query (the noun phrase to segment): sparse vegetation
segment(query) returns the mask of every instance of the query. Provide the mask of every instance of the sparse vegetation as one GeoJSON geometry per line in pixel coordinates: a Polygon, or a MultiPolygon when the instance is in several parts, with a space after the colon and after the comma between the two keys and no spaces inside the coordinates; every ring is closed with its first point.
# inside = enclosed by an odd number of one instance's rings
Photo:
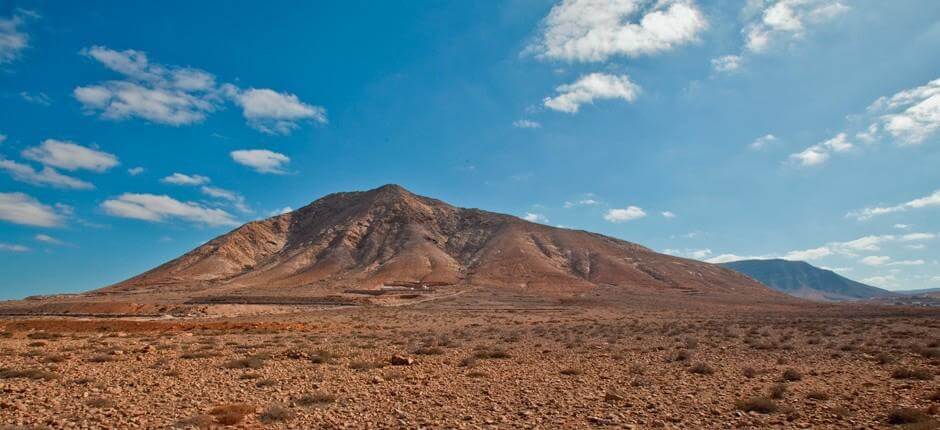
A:
{"type": "Polygon", "coordinates": [[[291,410],[281,405],[271,405],[262,412],[259,417],[260,420],[265,423],[271,423],[285,421],[292,419],[295,415],[291,410]]]}
{"type": "Polygon", "coordinates": [[[325,392],[319,391],[304,395],[297,399],[297,404],[303,406],[309,406],[326,405],[335,402],[337,398],[335,395],[325,392]]]}
{"type": "Polygon", "coordinates": [[[713,368],[707,364],[703,362],[699,362],[690,367],[689,371],[695,374],[706,375],[710,375],[715,372],[713,368]]]}
{"type": "Polygon", "coordinates": [[[772,413],[778,410],[778,405],[771,399],[764,397],[757,397],[736,401],[736,408],[745,412],[756,412],[766,414],[772,413]]]}
{"type": "Polygon", "coordinates": [[[932,380],[934,376],[930,370],[920,368],[916,369],[898,368],[892,373],[892,377],[896,379],[926,380],[932,380]]]}

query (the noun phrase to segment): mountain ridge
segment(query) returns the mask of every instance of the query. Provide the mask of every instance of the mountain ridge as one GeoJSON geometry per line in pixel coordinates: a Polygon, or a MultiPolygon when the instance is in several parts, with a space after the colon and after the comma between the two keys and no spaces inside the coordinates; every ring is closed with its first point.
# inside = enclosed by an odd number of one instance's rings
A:
{"type": "Polygon", "coordinates": [[[793,261],[781,259],[750,259],[719,264],[722,266],[739,272],[751,277],[765,285],[778,291],[797,297],[821,301],[844,301],[894,297],[899,295],[892,292],[855,281],[838,274],[833,271],[814,266],[804,261],[793,261]]]}

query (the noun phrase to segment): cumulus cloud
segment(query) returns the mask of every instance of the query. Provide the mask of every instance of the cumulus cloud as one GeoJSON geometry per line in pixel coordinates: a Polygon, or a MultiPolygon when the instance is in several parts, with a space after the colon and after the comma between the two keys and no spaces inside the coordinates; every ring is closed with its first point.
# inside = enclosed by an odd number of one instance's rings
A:
{"type": "Polygon", "coordinates": [[[746,15],[751,15],[752,19],[746,23],[743,31],[746,49],[751,52],[762,53],[781,43],[802,38],[810,27],[824,24],[848,11],[849,7],[839,0],[782,0],[774,2],[750,2],[748,6],[751,10],[745,10],[746,15]]]}
{"type": "Polygon", "coordinates": [[[32,166],[5,159],[0,158],[0,170],[4,170],[15,180],[39,186],[49,186],[57,188],[70,189],[80,189],[85,190],[94,188],[93,184],[73,177],[61,174],[56,170],[48,166],[43,166],[41,170],[37,170],[32,166]]]}
{"type": "Polygon", "coordinates": [[[535,129],[541,127],[541,123],[534,121],[526,119],[521,119],[513,122],[513,126],[517,128],[528,129],[535,129]]]}
{"type": "Polygon", "coordinates": [[[108,199],[101,204],[102,209],[107,213],[113,216],[135,219],[153,222],[161,222],[171,219],[175,219],[212,226],[230,226],[238,224],[229,213],[220,209],[208,208],[193,202],[182,202],[165,195],[125,193],[114,199],[108,199]]]}
{"type": "Polygon", "coordinates": [[[628,206],[627,208],[617,209],[611,209],[604,215],[604,219],[610,222],[617,223],[625,222],[645,217],[646,213],[642,208],[635,206],[628,206]]]}
{"type": "Polygon", "coordinates": [[[801,152],[789,155],[792,160],[803,166],[813,166],[822,164],[827,161],[832,153],[838,153],[845,152],[853,148],[853,144],[849,142],[846,133],[839,133],[835,137],[808,148],[801,152]]]}
{"type": "Polygon", "coordinates": [[[176,172],[159,180],[164,183],[176,185],[196,186],[206,184],[210,182],[210,178],[200,175],[188,175],[176,172]]]}
{"type": "Polygon", "coordinates": [[[667,219],[675,218],[676,216],[676,214],[670,211],[665,211],[661,212],[661,214],[664,218],[669,218],[667,219]]]}
{"type": "Polygon", "coordinates": [[[54,227],[64,224],[64,214],[48,205],[43,204],[34,198],[24,193],[15,192],[13,193],[0,193],[0,220],[6,221],[18,224],[45,227],[54,227]]]}
{"type": "Polygon", "coordinates": [[[310,120],[322,123],[327,123],[326,112],[323,107],[311,105],[301,102],[296,95],[277,92],[270,89],[256,89],[252,88],[244,91],[234,91],[233,98],[243,109],[243,114],[250,126],[260,131],[271,134],[288,134],[299,126],[299,121],[310,120]]]}
{"type": "Polygon", "coordinates": [[[889,97],[881,97],[868,107],[868,112],[876,117],[868,129],[863,135],[875,138],[880,131],[886,132],[902,145],[913,145],[920,144],[935,134],[940,127],[940,79],[936,79],[924,85],[899,92],[889,97]]]}
{"type": "Polygon", "coordinates": [[[537,213],[526,213],[522,218],[528,221],[538,223],[548,223],[549,221],[545,215],[537,213]]]}
{"type": "Polygon", "coordinates": [[[605,61],[611,57],[621,55],[636,57],[661,53],[695,41],[698,35],[709,26],[705,17],[692,0],[668,0],[652,2],[641,0],[564,0],[553,7],[543,22],[540,37],[526,49],[544,59],[587,62],[592,61],[605,61]]]}
{"type": "Polygon", "coordinates": [[[23,50],[29,46],[29,36],[23,29],[25,22],[25,18],[19,15],[15,15],[7,18],[0,17],[0,64],[10,63],[19,58],[23,50]]]}
{"type": "Polygon", "coordinates": [[[95,149],[79,145],[73,142],[47,139],[38,146],[28,148],[22,151],[22,156],[27,159],[33,160],[46,165],[72,171],[83,169],[98,172],[103,172],[119,164],[118,158],[112,154],[95,149]]]}
{"type": "Polygon", "coordinates": [[[940,189],[929,195],[893,206],[879,206],[866,208],[859,210],[850,212],[846,214],[847,217],[854,218],[858,220],[866,220],[876,216],[892,213],[902,212],[929,207],[940,206],[940,189]]]}
{"type": "Polygon", "coordinates": [[[105,67],[123,76],[122,80],[114,80],[74,88],[73,95],[88,113],[98,113],[103,119],[122,120],[136,117],[156,123],[175,126],[187,125],[201,122],[211,113],[221,108],[226,100],[230,100],[242,108],[244,116],[250,126],[264,132],[286,134],[297,128],[300,121],[308,119],[323,123],[326,119],[324,108],[304,103],[295,95],[268,89],[251,89],[243,90],[231,84],[218,84],[213,74],[196,68],[169,66],[150,62],[145,52],[133,50],[118,51],[102,46],[93,46],[82,51],[83,55],[96,61],[105,67]]]}
{"type": "Polygon", "coordinates": [[[641,91],[639,86],[630,81],[629,77],[625,75],[618,76],[601,73],[592,73],[581,77],[573,83],[559,86],[555,89],[559,94],[554,97],[548,97],[543,100],[543,106],[553,110],[569,113],[577,113],[583,104],[592,103],[596,100],[615,99],[621,99],[632,103],[641,91]]]}
{"type": "Polygon", "coordinates": [[[132,167],[134,168],[129,168],[127,171],[129,175],[134,176],[136,176],[144,172],[146,170],[142,167],[132,167]]]}
{"type": "Polygon", "coordinates": [[[236,150],[231,152],[230,155],[235,162],[247,166],[260,173],[283,174],[287,172],[284,169],[291,158],[279,153],[262,149],[253,149],[251,150],[236,150]]]}
{"type": "Polygon", "coordinates": [[[721,73],[732,73],[740,69],[743,63],[742,57],[738,55],[726,55],[711,60],[712,69],[716,72],[721,73]]]}
{"type": "Polygon", "coordinates": [[[750,144],[749,143],[749,148],[753,150],[760,150],[765,148],[771,145],[777,141],[777,137],[772,134],[767,134],[756,139],[750,144]]]}

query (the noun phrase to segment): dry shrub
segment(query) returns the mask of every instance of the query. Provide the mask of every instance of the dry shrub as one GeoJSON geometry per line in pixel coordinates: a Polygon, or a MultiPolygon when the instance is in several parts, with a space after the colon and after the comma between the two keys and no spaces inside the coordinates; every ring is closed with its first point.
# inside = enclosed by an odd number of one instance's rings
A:
{"type": "Polygon", "coordinates": [[[752,378],[756,376],[758,374],[757,370],[752,367],[745,367],[742,372],[745,377],[748,378],[752,378]]]}
{"type": "Polygon", "coordinates": [[[315,392],[304,395],[297,399],[296,404],[303,406],[313,406],[324,405],[332,403],[336,401],[337,397],[332,394],[320,391],[319,392],[315,392]]]}
{"type": "Polygon", "coordinates": [[[244,358],[232,360],[224,364],[223,367],[231,369],[258,369],[264,366],[264,360],[259,357],[253,356],[244,358]]]}
{"type": "Polygon", "coordinates": [[[828,400],[830,397],[828,393],[818,390],[812,390],[805,395],[808,399],[824,401],[824,400],[828,400]]]}
{"type": "Polygon", "coordinates": [[[243,421],[246,416],[254,412],[256,408],[250,405],[242,403],[238,403],[219,406],[210,410],[209,414],[215,417],[216,423],[223,425],[234,425],[243,421]]]}
{"type": "Polygon", "coordinates": [[[714,369],[707,364],[703,362],[699,362],[690,367],[689,371],[692,373],[704,375],[710,375],[714,373],[714,369]]]}
{"type": "Polygon", "coordinates": [[[560,374],[568,376],[576,376],[582,374],[582,372],[580,369],[568,367],[570,368],[561,369],[560,374]]]}
{"type": "Polygon", "coordinates": [[[310,361],[315,364],[327,364],[331,363],[335,360],[336,356],[332,353],[328,351],[320,349],[315,351],[310,357],[310,361]]]}
{"type": "Polygon", "coordinates": [[[774,384],[770,390],[770,394],[771,398],[776,399],[782,399],[787,391],[787,386],[784,384],[774,384]]]}
{"type": "Polygon", "coordinates": [[[790,381],[790,382],[802,380],[802,374],[795,369],[789,368],[784,371],[781,378],[785,381],[790,381]]]}
{"type": "Polygon", "coordinates": [[[510,358],[510,354],[502,348],[485,348],[474,352],[474,357],[481,359],[503,359],[510,358]]]}
{"type": "Polygon", "coordinates": [[[111,355],[101,354],[97,354],[87,359],[88,362],[97,363],[102,363],[115,361],[117,359],[111,355]]]}
{"type": "Polygon", "coordinates": [[[281,405],[271,405],[262,412],[259,417],[262,422],[267,423],[271,423],[285,421],[292,419],[295,415],[293,411],[281,405]]]}
{"type": "Polygon", "coordinates": [[[919,424],[933,422],[932,418],[925,412],[921,410],[910,408],[898,408],[890,410],[887,419],[889,424],[899,425],[912,424],[919,424]]]}
{"type": "Polygon", "coordinates": [[[205,414],[203,415],[198,415],[177,421],[174,427],[181,428],[187,428],[210,429],[213,425],[215,421],[214,416],[205,414]]]}
{"type": "Polygon", "coordinates": [[[5,368],[0,368],[0,379],[20,379],[43,380],[52,380],[58,378],[58,375],[49,371],[41,369],[22,369],[24,370],[5,368]]]}
{"type": "Polygon", "coordinates": [[[385,363],[366,361],[354,361],[349,364],[349,368],[356,370],[362,371],[380,368],[384,367],[385,363]]]}
{"type": "Polygon", "coordinates": [[[896,379],[928,380],[932,380],[934,376],[930,370],[926,369],[914,369],[898,368],[892,373],[892,377],[896,379]]]}
{"type": "Polygon", "coordinates": [[[745,412],[756,412],[766,414],[775,412],[778,408],[777,404],[772,400],[765,397],[757,397],[749,399],[740,400],[735,403],[736,408],[745,412]]]}
{"type": "Polygon", "coordinates": [[[113,408],[117,405],[115,402],[109,399],[101,398],[92,398],[84,402],[87,406],[95,408],[102,408],[100,409],[109,408],[113,408]]]}

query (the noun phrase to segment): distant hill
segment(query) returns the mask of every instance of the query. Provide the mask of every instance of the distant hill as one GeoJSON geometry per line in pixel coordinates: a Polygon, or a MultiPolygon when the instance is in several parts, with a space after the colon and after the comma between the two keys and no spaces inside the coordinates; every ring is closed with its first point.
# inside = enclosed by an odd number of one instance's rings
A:
{"type": "Polygon", "coordinates": [[[812,300],[825,301],[837,301],[860,300],[895,297],[899,294],[848,279],[830,270],[819,268],[802,261],[791,261],[780,259],[730,261],[720,265],[746,275],[776,290],[798,297],[812,300]]]}
{"type": "Polygon", "coordinates": [[[926,288],[924,289],[907,290],[895,291],[895,292],[900,294],[909,295],[936,295],[940,294],[940,288],[926,288]]]}

